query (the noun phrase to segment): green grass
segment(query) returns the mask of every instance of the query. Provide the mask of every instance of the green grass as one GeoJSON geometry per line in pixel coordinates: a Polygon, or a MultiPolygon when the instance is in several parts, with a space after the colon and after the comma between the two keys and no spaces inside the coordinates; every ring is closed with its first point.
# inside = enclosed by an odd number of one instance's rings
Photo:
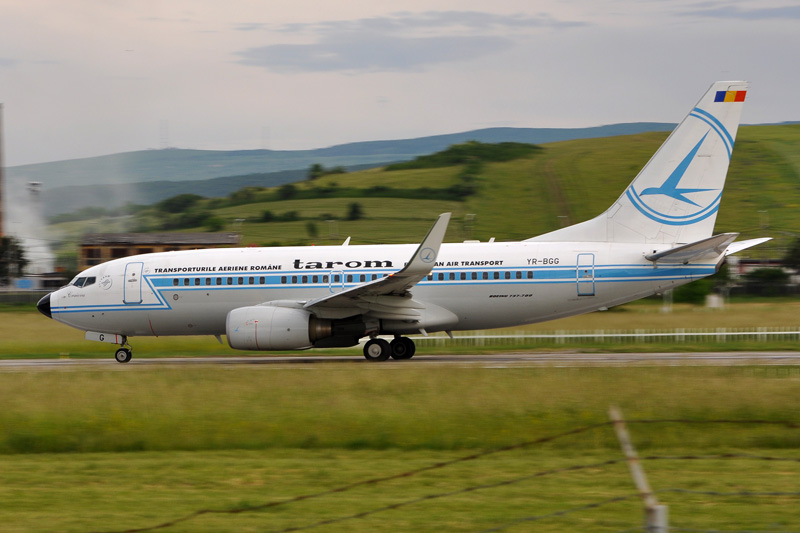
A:
{"type": "MultiPolygon", "coordinates": [[[[230,510],[321,492],[379,477],[390,476],[606,421],[608,404],[620,404],[627,418],[751,419],[800,421],[796,404],[800,375],[796,368],[616,368],[487,369],[442,367],[385,369],[374,365],[330,365],[312,369],[259,367],[119,368],[108,370],[0,372],[0,520],[4,531],[112,531],[156,525],[203,509],[230,510]]],[[[325,527],[320,531],[477,531],[513,521],[636,493],[624,463],[543,475],[513,483],[507,482],[538,473],[622,458],[610,427],[604,426],[548,443],[490,455],[316,499],[238,514],[204,514],[166,531],[268,531],[303,526],[421,498],[418,502],[325,527]],[[467,488],[500,483],[499,487],[463,492],[467,488]],[[430,499],[431,495],[459,492],[448,497],[430,499]]],[[[796,458],[800,430],[776,425],[630,423],[633,439],[642,455],[707,455],[732,452],[796,458]]],[[[797,491],[798,463],[748,459],[644,460],[653,487],[719,491],[797,491]]],[[[735,529],[797,528],[800,518],[796,498],[722,497],[665,493],[658,497],[670,506],[671,523],[685,527],[735,529]]],[[[640,525],[641,504],[635,499],[513,527],[508,531],[617,531],[640,525]]]]}
{"type": "MultiPolygon", "coordinates": [[[[158,525],[206,509],[227,510],[286,500],[294,496],[316,493],[383,475],[391,475],[460,457],[454,452],[301,450],[240,451],[17,456],[3,462],[0,515],[4,531],[116,531],[158,525]]],[[[274,531],[289,527],[300,527],[425,497],[515,479],[546,470],[600,462],[621,457],[619,452],[579,453],[531,450],[491,457],[390,482],[292,504],[237,514],[205,514],[163,530],[172,532],[274,531]]],[[[506,524],[516,519],[570,509],[615,497],[636,494],[625,464],[618,464],[543,476],[513,484],[428,500],[318,528],[325,532],[374,531],[478,531],[506,524]]],[[[669,506],[671,525],[701,529],[744,530],[797,530],[798,518],[796,498],[722,497],[661,493],[658,498],[669,506]]],[[[686,488],[698,490],[796,491],[797,468],[791,463],[746,460],[710,461],[644,461],[653,488],[686,488]]],[[[512,527],[506,531],[616,531],[641,526],[641,503],[634,499],[512,527]]]]}
{"type": "MultiPolygon", "coordinates": [[[[632,417],[661,418],[756,418],[774,420],[797,416],[798,371],[781,374],[749,368],[626,368],[545,368],[501,369],[425,367],[383,368],[379,365],[331,364],[309,370],[257,367],[145,368],[80,371],[10,372],[0,374],[0,453],[23,453],[254,449],[258,448],[449,450],[504,446],[606,420],[607,405],[618,404],[632,417]]],[[[641,428],[640,446],[676,447],[695,446],[732,447],[743,446],[790,448],[800,445],[800,433],[771,428],[713,428],[710,434],[689,438],[674,430],[641,428]]],[[[595,433],[570,445],[581,449],[614,448],[613,439],[595,433]]]]}

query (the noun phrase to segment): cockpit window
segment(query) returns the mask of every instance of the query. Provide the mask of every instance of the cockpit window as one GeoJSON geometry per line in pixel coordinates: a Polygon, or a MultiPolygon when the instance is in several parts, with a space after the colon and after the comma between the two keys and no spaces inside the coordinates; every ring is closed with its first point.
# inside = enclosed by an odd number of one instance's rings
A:
{"type": "Polygon", "coordinates": [[[96,277],[78,277],[73,281],[72,285],[79,287],[84,287],[92,285],[96,282],[96,277]]]}

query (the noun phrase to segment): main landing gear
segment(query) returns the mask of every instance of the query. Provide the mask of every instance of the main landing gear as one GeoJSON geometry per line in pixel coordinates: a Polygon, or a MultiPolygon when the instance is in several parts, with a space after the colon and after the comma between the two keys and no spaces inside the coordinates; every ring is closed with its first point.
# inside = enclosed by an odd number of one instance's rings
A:
{"type": "Polygon", "coordinates": [[[115,353],[115,360],[119,363],[126,363],[130,361],[132,357],[132,351],[131,347],[127,342],[127,337],[123,337],[122,340],[121,346],[115,353]]]}
{"type": "Polygon", "coordinates": [[[412,358],[415,352],[415,343],[410,338],[397,335],[391,342],[378,338],[372,338],[365,344],[363,352],[365,357],[368,361],[378,362],[388,360],[390,357],[396,360],[403,360],[412,358]]]}

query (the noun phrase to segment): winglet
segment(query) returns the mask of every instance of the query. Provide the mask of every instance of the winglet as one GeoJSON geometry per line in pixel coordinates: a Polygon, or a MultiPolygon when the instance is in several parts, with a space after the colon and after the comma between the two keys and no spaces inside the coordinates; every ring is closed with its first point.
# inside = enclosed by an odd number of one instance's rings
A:
{"type": "Polygon", "coordinates": [[[394,275],[415,275],[423,277],[427,275],[433,269],[450,220],[451,213],[441,213],[436,221],[418,247],[408,264],[400,271],[394,275]]]}

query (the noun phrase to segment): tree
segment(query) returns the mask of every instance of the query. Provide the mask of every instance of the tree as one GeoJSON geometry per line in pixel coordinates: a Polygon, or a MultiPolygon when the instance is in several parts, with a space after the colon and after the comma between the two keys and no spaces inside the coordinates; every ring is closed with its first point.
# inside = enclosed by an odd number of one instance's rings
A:
{"type": "Polygon", "coordinates": [[[307,179],[311,181],[324,176],[335,174],[343,174],[348,172],[344,167],[340,166],[335,167],[331,168],[325,168],[322,164],[316,163],[310,166],[308,174],[307,179]]]}
{"type": "Polygon", "coordinates": [[[354,202],[348,205],[348,212],[346,220],[351,221],[362,219],[364,217],[363,210],[360,204],[356,202],[354,202]]]}
{"type": "Polygon", "coordinates": [[[292,198],[297,195],[297,189],[294,185],[290,184],[286,184],[281,186],[278,190],[278,195],[279,199],[283,200],[287,200],[292,198]]]}
{"type": "Polygon", "coordinates": [[[777,268],[759,268],[747,273],[743,277],[748,294],[754,294],[764,296],[779,296],[785,294],[787,285],[789,281],[789,276],[783,269],[777,268]]]}
{"type": "Polygon", "coordinates": [[[308,221],[306,224],[306,231],[310,238],[312,239],[316,239],[319,233],[317,225],[312,221],[308,221]]]}
{"type": "Polygon", "coordinates": [[[800,272],[800,238],[794,239],[794,241],[783,260],[783,264],[787,267],[799,272],[800,272]]]}
{"type": "Polygon", "coordinates": [[[324,175],[325,171],[324,166],[318,163],[314,163],[309,169],[308,180],[314,180],[324,175]]]}
{"type": "Polygon", "coordinates": [[[168,198],[156,204],[156,206],[160,211],[168,213],[181,213],[194,206],[204,198],[198,195],[187,193],[168,198]]]}
{"type": "Polygon", "coordinates": [[[23,275],[25,266],[28,264],[22,244],[16,238],[7,236],[3,236],[0,240],[0,285],[7,285],[11,278],[23,275]]]}

